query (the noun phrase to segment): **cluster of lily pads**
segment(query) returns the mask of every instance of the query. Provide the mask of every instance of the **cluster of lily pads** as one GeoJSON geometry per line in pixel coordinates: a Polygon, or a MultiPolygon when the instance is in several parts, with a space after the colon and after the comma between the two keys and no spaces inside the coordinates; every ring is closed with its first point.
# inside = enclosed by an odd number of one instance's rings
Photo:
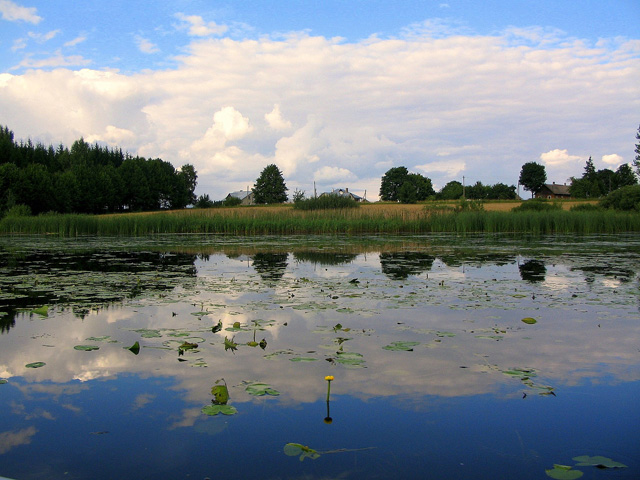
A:
{"type": "MultiPolygon", "coordinates": [[[[211,404],[202,407],[202,413],[211,416],[215,416],[219,414],[228,415],[233,415],[237,413],[237,409],[228,404],[230,397],[227,385],[225,379],[218,379],[215,383],[211,390],[212,397],[211,404]]],[[[281,393],[276,390],[270,385],[266,383],[254,381],[244,381],[240,384],[250,396],[277,396],[281,393]]]]}
{"type": "Polygon", "coordinates": [[[576,467],[595,467],[599,469],[610,469],[627,468],[627,465],[618,462],[606,457],[600,456],[593,456],[583,455],[581,456],[573,457],[573,460],[577,462],[574,466],[563,465],[559,464],[554,464],[553,468],[545,470],[546,475],[556,480],[574,480],[582,477],[585,473],[580,470],[573,469],[576,467]]]}

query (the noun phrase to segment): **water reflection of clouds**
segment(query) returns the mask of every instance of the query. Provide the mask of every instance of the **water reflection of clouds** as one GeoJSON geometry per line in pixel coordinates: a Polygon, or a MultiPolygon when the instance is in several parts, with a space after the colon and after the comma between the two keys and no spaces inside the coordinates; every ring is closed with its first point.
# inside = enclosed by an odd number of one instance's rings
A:
{"type": "MultiPolygon", "coordinates": [[[[61,398],[70,406],[69,397],[82,391],[72,380],[81,380],[88,389],[92,380],[136,373],[143,379],[163,376],[173,379],[187,406],[170,421],[173,428],[193,425],[201,414],[198,405],[209,403],[212,383],[223,376],[229,384],[233,403],[272,402],[287,406],[316,401],[326,395],[325,374],[335,375],[332,395],[348,395],[363,399],[386,396],[408,399],[426,395],[445,397],[466,396],[497,392],[505,388],[513,392],[528,388],[517,379],[501,374],[501,369],[534,368],[540,382],[559,388],[587,382],[637,381],[637,340],[640,328],[632,321],[624,304],[600,309],[620,314],[604,323],[581,299],[573,300],[570,292],[585,285],[581,273],[564,265],[545,264],[545,280],[533,283],[521,282],[517,262],[498,265],[450,266],[438,259],[388,255],[385,261],[410,263],[408,271],[390,270],[408,276],[399,284],[380,272],[381,254],[360,255],[345,264],[321,266],[302,261],[297,267],[290,261],[284,274],[266,284],[258,272],[243,261],[213,255],[209,262],[199,260],[198,277],[190,289],[176,289],[175,297],[138,299],[92,313],[81,321],[68,312],[56,311],[45,321],[20,321],[2,341],[1,377],[24,376],[17,385],[26,395],[38,392],[61,398]],[[179,362],[177,347],[181,337],[168,337],[168,329],[177,329],[205,339],[198,352],[186,352],[179,362]],[[244,381],[265,381],[281,392],[280,397],[257,399],[247,394],[239,385],[244,381]],[[350,368],[327,361],[340,348],[363,355],[365,368],[350,368]],[[255,335],[257,341],[264,337],[269,345],[265,351],[244,345],[252,338],[251,322],[258,319],[274,321],[255,335]],[[107,334],[119,343],[99,342],[100,350],[92,352],[74,351],[73,346],[107,334]],[[419,340],[413,352],[384,351],[382,347],[396,340],[419,340]],[[132,329],[161,329],[163,337],[146,339],[132,329]],[[241,344],[237,352],[224,351],[225,335],[241,344]],[[24,365],[35,360],[48,363],[43,369],[24,369],[24,365]],[[249,331],[227,332],[236,320],[249,327],[249,331]],[[138,356],[124,349],[138,339],[142,347],[138,356]],[[339,323],[351,331],[318,330],[319,324],[330,327],[339,323]],[[522,324],[521,318],[534,315],[539,323],[529,326],[522,324]],[[311,356],[315,362],[291,362],[295,356],[311,356]],[[222,319],[223,331],[213,335],[210,328],[222,319]],[[542,289],[554,294],[541,299],[531,298],[542,289]],[[290,349],[294,351],[267,359],[263,355],[290,349]],[[331,299],[325,285],[331,284],[337,300],[331,299]],[[339,336],[352,338],[339,345],[332,342],[339,336]],[[207,368],[194,366],[197,358],[202,358],[207,368]],[[357,278],[363,282],[351,285],[344,278],[357,278]],[[6,341],[15,338],[28,338],[27,343],[6,341]],[[191,315],[202,309],[209,313],[201,317],[191,315]],[[449,332],[454,336],[438,336],[438,332],[449,332]],[[169,339],[170,351],[161,349],[169,339]],[[38,337],[52,331],[53,338],[38,337]],[[410,330],[398,330],[399,322],[410,330]],[[447,288],[437,288],[442,279],[447,288]],[[298,281],[304,276],[310,283],[298,281]]],[[[598,280],[603,287],[623,290],[625,284],[609,277],[598,280]]],[[[136,397],[132,408],[143,408],[155,398],[145,393],[136,397]]],[[[606,291],[591,294],[604,303],[606,291]]]]}
{"type": "Polygon", "coordinates": [[[7,453],[12,449],[18,446],[30,444],[33,436],[39,431],[35,427],[31,426],[26,428],[12,431],[0,432],[0,455],[7,453]]]}

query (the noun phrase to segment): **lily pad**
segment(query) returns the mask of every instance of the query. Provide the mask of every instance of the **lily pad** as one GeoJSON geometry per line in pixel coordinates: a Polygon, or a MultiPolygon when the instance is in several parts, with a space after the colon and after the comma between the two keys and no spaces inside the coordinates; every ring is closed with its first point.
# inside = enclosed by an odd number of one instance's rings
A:
{"type": "Polygon", "coordinates": [[[151,329],[136,329],[132,331],[134,331],[138,333],[144,338],[153,338],[162,337],[162,335],[159,330],[151,329]]]}
{"type": "Polygon", "coordinates": [[[192,350],[198,348],[198,344],[196,343],[192,343],[184,341],[179,347],[179,349],[184,350],[192,350]]]}
{"type": "Polygon", "coordinates": [[[520,320],[524,323],[530,325],[536,324],[537,322],[538,321],[531,317],[527,317],[520,320]]]}
{"type": "Polygon", "coordinates": [[[33,310],[32,309],[32,313],[40,315],[46,317],[48,316],[48,305],[47,307],[46,305],[33,310]]]}
{"type": "Polygon", "coordinates": [[[222,405],[227,404],[229,397],[228,389],[226,384],[212,386],[211,393],[215,398],[212,403],[222,405]]]}
{"type": "Polygon", "coordinates": [[[8,382],[8,380],[4,379],[0,379],[0,384],[7,384],[8,382]]]}
{"type": "Polygon", "coordinates": [[[203,407],[201,411],[205,414],[210,416],[214,416],[219,414],[228,415],[233,415],[237,413],[237,409],[233,406],[221,404],[222,405],[216,404],[210,404],[212,405],[207,405],[203,407]]]}
{"type": "Polygon", "coordinates": [[[285,455],[290,456],[299,456],[299,460],[302,461],[306,458],[317,459],[322,455],[315,450],[297,443],[287,443],[284,447],[284,451],[285,455]]]}
{"type": "Polygon", "coordinates": [[[76,350],[83,351],[92,351],[97,350],[100,348],[98,346],[88,345],[78,345],[74,346],[75,351],[76,350]]]}
{"type": "Polygon", "coordinates": [[[583,472],[578,470],[574,470],[569,466],[555,464],[553,469],[549,469],[545,470],[546,475],[554,479],[559,480],[574,480],[579,478],[583,476],[583,472]]]}
{"type": "Polygon", "coordinates": [[[586,455],[582,455],[584,456],[573,457],[573,460],[577,462],[577,466],[594,466],[600,468],[627,468],[627,465],[615,461],[609,458],[601,456],[595,456],[591,457],[586,455]]]}
{"type": "Polygon", "coordinates": [[[405,341],[397,341],[383,347],[382,348],[386,350],[395,351],[413,351],[413,347],[419,345],[421,342],[405,341]]]}
{"type": "Polygon", "coordinates": [[[293,357],[295,358],[291,358],[290,361],[295,362],[310,362],[317,361],[317,359],[312,357],[293,357]]]}
{"type": "Polygon", "coordinates": [[[39,368],[44,366],[47,364],[44,362],[35,362],[24,365],[27,368],[39,368]]]}
{"type": "Polygon", "coordinates": [[[276,396],[280,395],[280,392],[272,388],[269,384],[258,382],[250,382],[246,384],[245,389],[250,395],[257,396],[263,396],[265,395],[276,396]]]}
{"type": "Polygon", "coordinates": [[[350,367],[362,367],[365,361],[362,354],[355,352],[338,352],[335,359],[336,362],[344,365],[350,367]]]}
{"type": "Polygon", "coordinates": [[[126,348],[136,355],[138,355],[140,350],[140,345],[138,341],[137,341],[130,347],[124,347],[126,348]]]}

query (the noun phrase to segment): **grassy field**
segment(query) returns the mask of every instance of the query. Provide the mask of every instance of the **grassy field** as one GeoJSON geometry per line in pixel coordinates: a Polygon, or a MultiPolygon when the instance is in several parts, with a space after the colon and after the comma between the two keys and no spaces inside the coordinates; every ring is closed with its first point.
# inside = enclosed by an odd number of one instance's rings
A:
{"type": "Polygon", "coordinates": [[[364,234],[386,234],[446,232],[457,233],[522,233],[545,234],[555,233],[572,234],[640,232],[640,214],[602,210],[583,212],[568,210],[578,202],[562,202],[562,209],[545,212],[510,212],[522,202],[486,202],[482,210],[452,211],[457,203],[446,204],[439,203],[409,205],[381,203],[365,204],[357,208],[309,211],[296,210],[290,205],[237,207],[104,215],[41,215],[33,217],[6,217],[0,220],[0,234],[51,234],[63,236],[94,235],[142,235],[172,233],[226,234],[235,235],[364,234]]]}

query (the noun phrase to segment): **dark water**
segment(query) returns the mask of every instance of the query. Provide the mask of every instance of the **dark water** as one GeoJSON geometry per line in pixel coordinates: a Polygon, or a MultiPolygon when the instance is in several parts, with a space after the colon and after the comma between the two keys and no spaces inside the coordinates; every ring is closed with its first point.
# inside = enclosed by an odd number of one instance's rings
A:
{"type": "Polygon", "coordinates": [[[231,478],[292,479],[431,478],[437,479],[550,478],[544,473],[556,464],[571,466],[586,478],[640,478],[640,239],[636,236],[558,237],[532,238],[435,236],[349,239],[340,237],[248,238],[170,236],[138,239],[89,238],[80,240],[0,237],[0,382],[0,475],[16,479],[178,479],[231,478]],[[214,401],[212,386],[227,385],[231,415],[206,416],[201,409],[214,401]],[[576,456],[603,456],[626,467],[577,466],[576,456]],[[272,395],[255,396],[248,385],[266,383],[272,395]],[[326,375],[334,376],[328,405],[326,375]],[[137,355],[127,349],[137,341],[141,348],[137,355]],[[99,348],[91,351],[77,350],[78,346],[99,348]],[[39,369],[25,366],[43,361],[39,369]]]}

